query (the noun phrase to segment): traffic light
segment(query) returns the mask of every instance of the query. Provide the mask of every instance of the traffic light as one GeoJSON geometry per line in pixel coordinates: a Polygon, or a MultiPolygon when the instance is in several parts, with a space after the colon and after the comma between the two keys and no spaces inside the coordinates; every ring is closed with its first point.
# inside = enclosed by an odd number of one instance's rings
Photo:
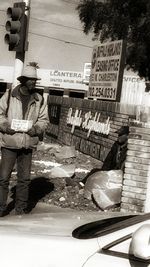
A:
{"type": "Polygon", "coordinates": [[[9,45],[9,51],[24,52],[26,49],[25,45],[26,39],[27,18],[27,17],[25,14],[25,2],[20,2],[18,3],[14,3],[13,7],[9,7],[7,10],[7,14],[10,19],[10,20],[7,21],[5,27],[6,29],[9,33],[6,34],[4,38],[6,43],[9,45]]]}

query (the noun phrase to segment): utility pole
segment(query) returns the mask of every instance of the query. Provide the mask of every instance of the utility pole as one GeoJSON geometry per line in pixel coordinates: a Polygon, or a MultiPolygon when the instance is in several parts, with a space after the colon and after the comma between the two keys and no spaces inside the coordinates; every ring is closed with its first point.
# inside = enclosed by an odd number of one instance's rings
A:
{"type": "Polygon", "coordinates": [[[13,79],[12,90],[17,84],[18,86],[19,80],[18,82],[17,77],[21,76],[22,71],[24,66],[25,54],[25,52],[28,48],[28,31],[29,27],[30,11],[30,1],[32,0],[23,0],[23,1],[25,4],[25,13],[27,21],[25,36],[25,49],[23,51],[19,52],[16,51],[15,63],[14,68],[14,74],[13,79]]]}

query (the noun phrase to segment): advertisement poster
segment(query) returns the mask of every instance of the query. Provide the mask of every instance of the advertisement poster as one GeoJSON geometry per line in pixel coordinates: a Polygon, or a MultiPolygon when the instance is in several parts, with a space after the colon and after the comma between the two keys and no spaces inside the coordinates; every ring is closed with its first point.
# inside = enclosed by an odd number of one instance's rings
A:
{"type": "Polygon", "coordinates": [[[115,41],[107,43],[102,44],[94,47],[93,52],[91,66],[91,72],[89,84],[89,97],[96,99],[108,100],[119,101],[122,82],[123,77],[124,63],[124,58],[125,46],[122,40],[117,40],[119,41],[115,41]]]}
{"type": "Polygon", "coordinates": [[[72,71],[56,70],[42,69],[38,69],[38,76],[42,79],[37,82],[38,87],[39,86],[43,86],[55,88],[61,88],[70,89],[83,90],[88,91],[88,85],[84,84],[83,81],[83,72],[72,71]]]}

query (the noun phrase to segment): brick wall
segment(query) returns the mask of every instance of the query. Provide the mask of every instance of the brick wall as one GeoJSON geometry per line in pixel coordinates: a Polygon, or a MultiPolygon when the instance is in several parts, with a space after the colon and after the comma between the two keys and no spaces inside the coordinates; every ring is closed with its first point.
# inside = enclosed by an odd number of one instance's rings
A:
{"type": "Polygon", "coordinates": [[[66,98],[54,96],[50,96],[48,100],[49,105],[58,104],[56,105],[61,105],[61,112],[60,116],[59,125],[55,125],[50,123],[49,127],[48,132],[50,136],[54,137],[57,142],[68,145],[74,145],[76,149],[95,158],[101,160],[99,161],[104,161],[113,144],[117,139],[119,135],[115,132],[123,125],[129,125],[129,118],[135,116],[135,107],[127,105],[122,105],[118,103],[105,101],[93,101],[84,99],[70,98],[66,98]],[[70,106],[72,109],[73,116],[78,108],[82,113],[81,117],[84,121],[85,114],[90,111],[93,117],[95,116],[96,112],[100,114],[100,121],[105,122],[109,116],[110,118],[110,131],[108,135],[103,134],[92,131],[88,138],[87,135],[88,131],[80,127],[75,126],[74,132],[71,134],[72,126],[67,123],[67,117],[70,106]]]}
{"type": "Polygon", "coordinates": [[[52,139],[62,144],[70,145],[74,145],[76,149],[97,159],[103,162],[104,161],[112,146],[117,139],[118,136],[116,132],[122,125],[129,125],[130,132],[128,142],[128,146],[123,183],[121,199],[121,211],[146,212],[150,212],[150,127],[146,123],[134,121],[137,113],[137,107],[113,102],[103,101],[94,101],[82,99],[66,98],[54,96],[50,96],[48,100],[49,107],[54,104],[61,106],[61,109],[59,123],[57,124],[50,123],[48,133],[52,139]],[[86,113],[90,111],[93,116],[96,112],[101,114],[100,116],[100,120],[105,121],[110,116],[110,131],[108,135],[106,135],[92,131],[87,138],[87,130],[75,126],[73,133],[71,133],[72,127],[71,125],[67,124],[68,111],[71,106],[74,115],[77,109],[81,111],[81,119],[83,119],[86,113]]]}
{"type": "Polygon", "coordinates": [[[126,161],[125,166],[125,170],[123,184],[121,210],[124,211],[150,212],[150,128],[144,123],[139,123],[130,121],[130,132],[128,142],[128,147],[126,161]]]}

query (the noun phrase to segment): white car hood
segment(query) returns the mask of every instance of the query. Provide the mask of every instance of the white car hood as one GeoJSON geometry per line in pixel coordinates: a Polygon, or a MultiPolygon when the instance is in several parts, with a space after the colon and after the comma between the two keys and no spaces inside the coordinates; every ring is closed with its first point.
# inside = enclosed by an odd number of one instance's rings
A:
{"type": "Polygon", "coordinates": [[[85,240],[79,240],[72,237],[72,230],[82,224],[90,221],[94,220],[94,215],[98,220],[98,214],[89,215],[73,213],[66,213],[59,212],[55,213],[32,214],[21,216],[8,216],[0,219],[0,263],[2,267],[62,267],[81,267],[89,256],[93,255],[99,248],[97,239],[85,240]]]}
{"type": "MultiPolygon", "coordinates": [[[[99,250],[98,240],[97,238],[85,240],[80,240],[72,237],[72,231],[77,227],[86,223],[106,218],[112,217],[112,213],[109,214],[96,212],[91,212],[87,213],[83,212],[64,210],[55,211],[51,207],[44,213],[37,213],[21,216],[7,216],[0,219],[0,263],[2,267],[68,267],[80,267],[99,250]]],[[[120,215],[120,213],[113,213],[114,217],[120,215]]]]}
{"type": "Polygon", "coordinates": [[[8,266],[15,267],[58,267],[62,266],[67,267],[80,267],[84,264],[88,257],[94,254],[98,249],[98,245],[97,240],[88,240],[83,241],[71,238],[72,237],[57,237],[59,236],[54,237],[47,235],[27,234],[21,233],[22,234],[13,233],[8,231],[8,233],[0,234],[0,244],[1,242],[0,251],[0,262],[2,267],[10,267],[8,266]]]}

